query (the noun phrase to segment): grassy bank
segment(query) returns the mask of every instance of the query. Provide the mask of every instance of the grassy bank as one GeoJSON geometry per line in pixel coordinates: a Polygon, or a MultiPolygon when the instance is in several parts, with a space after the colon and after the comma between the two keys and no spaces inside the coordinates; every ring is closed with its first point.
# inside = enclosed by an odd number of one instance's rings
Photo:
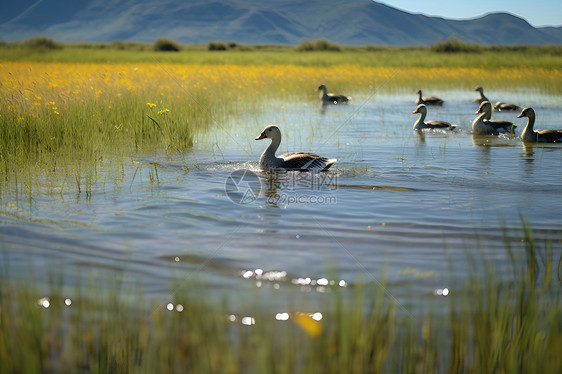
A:
{"type": "Polygon", "coordinates": [[[523,224],[523,237],[516,241],[506,240],[506,257],[510,258],[511,274],[500,274],[493,259],[467,251],[467,265],[471,270],[467,284],[453,285],[447,296],[435,296],[428,300],[430,310],[438,311],[419,315],[404,315],[382,285],[330,289],[326,304],[318,311],[280,311],[275,315],[264,313],[259,300],[247,308],[249,315],[233,313],[227,297],[220,305],[202,301],[194,292],[204,286],[176,287],[173,300],[157,303],[143,299],[141,293],[117,283],[106,289],[94,284],[78,286],[71,295],[63,291],[62,280],[55,275],[45,288],[11,283],[5,266],[2,270],[0,296],[0,372],[52,372],[131,373],[154,372],[286,373],[397,372],[407,373],[434,372],[466,373],[501,372],[508,373],[561,372],[562,358],[559,353],[562,343],[562,308],[560,296],[560,256],[549,242],[535,242],[528,224],[523,224]],[[448,298],[448,313],[439,312],[445,298],[448,298]]]}

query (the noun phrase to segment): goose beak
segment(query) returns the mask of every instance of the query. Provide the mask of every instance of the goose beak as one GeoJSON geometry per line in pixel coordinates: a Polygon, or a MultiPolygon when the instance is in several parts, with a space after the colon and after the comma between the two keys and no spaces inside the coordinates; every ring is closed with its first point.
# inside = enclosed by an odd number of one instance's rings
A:
{"type": "Polygon", "coordinates": [[[267,137],[265,133],[265,131],[261,133],[260,136],[255,138],[255,140],[259,140],[263,139],[267,137]]]}
{"type": "Polygon", "coordinates": [[[521,118],[524,117],[523,112],[521,112],[517,117],[517,118],[521,118]]]}
{"type": "Polygon", "coordinates": [[[475,112],[475,114],[479,114],[483,112],[482,111],[480,108],[475,112]]]}
{"type": "Polygon", "coordinates": [[[411,113],[414,114],[419,113],[418,109],[417,108],[411,113]]]}

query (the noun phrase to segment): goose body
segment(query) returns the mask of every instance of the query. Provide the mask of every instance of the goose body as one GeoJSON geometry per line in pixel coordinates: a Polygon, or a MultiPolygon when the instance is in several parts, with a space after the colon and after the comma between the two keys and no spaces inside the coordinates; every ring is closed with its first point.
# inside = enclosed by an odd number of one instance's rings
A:
{"type": "Polygon", "coordinates": [[[271,171],[283,169],[288,170],[310,171],[312,172],[327,171],[337,159],[329,159],[312,153],[304,152],[296,152],[288,153],[278,156],[275,154],[281,142],[281,131],[276,125],[268,125],[256,140],[267,138],[271,139],[271,143],[265,150],[261,156],[259,162],[260,168],[265,171],[271,171]]]}
{"type": "Polygon", "coordinates": [[[473,91],[475,91],[479,92],[480,95],[473,101],[480,103],[481,103],[485,101],[489,101],[487,97],[484,95],[483,88],[482,86],[476,86],[473,91]]]}
{"type": "Polygon", "coordinates": [[[536,130],[533,129],[535,120],[535,113],[533,109],[529,107],[523,109],[521,113],[518,116],[518,118],[524,117],[528,117],[528,121],[526,126],[522,133],[521,138],[523,142],[539,143],[548,142],[562,142],[562,129],[554,130],[549,129],[545,130],[540,129],[536,130]]]}
{"type": "Polygon", "coordinates": [[[513,104],[501,102],[498,101],[494,106],[494,110],[499,111],[514,111],[520,109],[521,109],[521,107],[515,104],[513,104]]]}
{"type": "Polygon", "coordinates": [[[414,124],[414,130],[419,131],[426,129],[429,130],[454,130],[457,126],[450,123],[449,122],[432,120],[432,121],[425,122],[425,118],[427,114],[427,107],[423,104],[421,104],[412,112],[413,114],[420,113],[420,116],[414,124]]]}
{"type": "Polygon", "coordinates": [[[497,135],[501,133],[513,133],[516,127],[512,122],[507,121],[503,121],[491,120],[491,116],[492,110],[490,101],[485,101],[480,104],[479,109],[474,113],[480,115],[472,121],[472,128],[473,134],[480,135],[497,135]]]}
{"type": "Polygon", "coordinates": [[[428,105],[442,105],[444,102],[444,100],[440,98],[434,96],[430,96],[422,97],[422,92],[423,91],[419,90],[415,93],[418,95],[418,99],[416,100],[416,104],[419,105],[423,104],[428,105]]]}
{"type": "Polygon", "coordinates": [[[321,99],[323,104],[332,104],[347,103],[351,98],[347,96],[339,94],[327,93],[327,89],[325,85],[323,84],[318,87],[315,91],[322,91],[322,94],[321,99]]]}

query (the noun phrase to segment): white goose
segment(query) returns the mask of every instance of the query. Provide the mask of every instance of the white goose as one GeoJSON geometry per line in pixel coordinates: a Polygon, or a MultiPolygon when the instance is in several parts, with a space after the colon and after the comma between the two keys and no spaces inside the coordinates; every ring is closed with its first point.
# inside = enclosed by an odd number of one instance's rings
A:
{"type": "Polygon", "coordinates": [[[426,129],[431,130],[437,130],[435,129],[444,130],[453,130],[458,126],[448,122],[432,120],[432,121],[425,122],[425,118],[427,114],[427,109],[425,105],[421,104],[412,112],[413,114],[420,113],[420,116],[414,124],[414,130],[419,131],[426,129]]]}
{"type": "Polygon", "coordinates": [[[524,117],[528,117],[528,121],[526,126],[522,133],[521,138],[523,142],[530,142],[534,143],[543,142],[562,142],[562,129],[555,130],[547,129],[548,130],[541,129],[535,130],[533,129],[535,120],[535,113],[533,109],[529,107],[523,109],[521,113],[518,116],[518,118],[524,117]]]}
{"type": "Polygon", "coordinates": [[[517,125],[515,125],[511,122],[507,121],[503,121],[491,120],[492,107],[490,101],[485,101],[480,104],[479,109],[474,113],[480,115],[472,121],[472,130],[473,134],[480,135],[497,135],[501,133],[513,133],[517,125]]]}
{"type": "Polygon", "coordinates": [[[323,104],[331,104],[346,103],[352,98],[347,96],[340,94],[327,93],[327,89],[325,85],[321,84],[318,88],[315,89],[315,91],[322,91],[322,94],[321,99],[323,104]]]}
{"type": "Polygon", "coordinates": [[[444,100],[440,98],[434,96],[430,96],[422,97],[422,93],[421,89],[416,92],[417,96],[418,94],[418,99],[416,100],[416,104],[421,105],[419,104],[434,105],[442,105],[444,102],[444,100]]]}
{"type": "Polygon", "coordinates": [[[260,168],[265,171],[272,171],[280,169],[291,170],[309,171],[316,172],[328,170],[337,159],[329,159],[312,153],[300,152],[287,153],[277,157],[275,154],[281,142],[281,131],[277,126],[273,125],[267,126],[256,140],[267,138],[271,139],[271,143],[265,150],[261,156],[259,162],[260,168]]]}

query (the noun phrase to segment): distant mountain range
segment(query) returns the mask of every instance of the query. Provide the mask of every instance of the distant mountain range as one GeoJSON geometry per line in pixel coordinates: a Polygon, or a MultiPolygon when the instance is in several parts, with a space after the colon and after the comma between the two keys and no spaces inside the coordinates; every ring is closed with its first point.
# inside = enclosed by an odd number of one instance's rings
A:
{"type": "Polygon", "coordinates": [[[506,13],[494,13],[467,20],[454,20],[409,13],[369,0],[279,0],[271,2],[259,0],[21,0],[4,2],[0,16],[0,40],[7,41],[23,40],[36,36],[44,36],[60,41],[91,41],[106,42],[118,40],[127,41],[150,42],[160,38],[167,38],[183,43],[207,43],[211,41],[230,41],[246,44],[297,44],[304,40],[324,39],[347,45],[378,45],[401,46],[430,45],[451,37],[484,45],[498,44],[509,45],[522,45],[562,44],[562,27],[534,27],[522,18],[506,13]]]}

